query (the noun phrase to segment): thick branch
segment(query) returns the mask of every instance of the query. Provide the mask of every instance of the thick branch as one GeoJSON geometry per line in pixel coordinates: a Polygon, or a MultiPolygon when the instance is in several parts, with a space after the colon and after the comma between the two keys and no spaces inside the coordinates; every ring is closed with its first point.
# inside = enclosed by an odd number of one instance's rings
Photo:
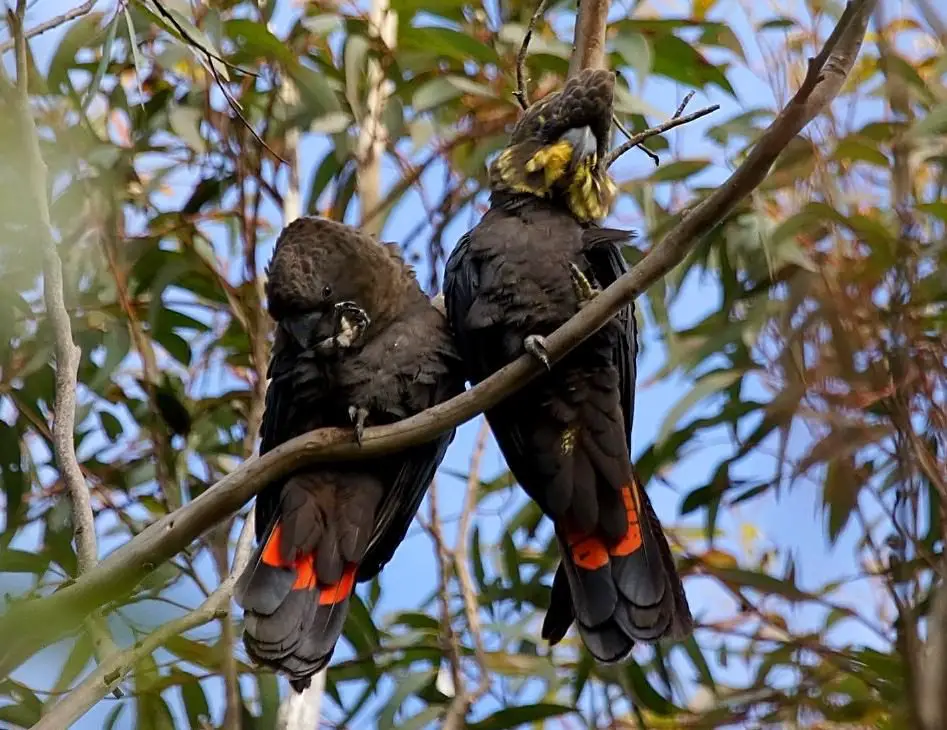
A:
{"type": "MultiPolygon", "coordinates": [[[[0,646],[7,648],[0,657],[0,676],[9,672],[50,640],[51,631],[37,632],[35,626],[48,626],[58,617],[60,634],[105,601],[128,593],[158,565],[174,556],[209,528],[237,510],[268,483],[307,463],[363,458],[391,452],[422,443],[492,407],[536,377],[543,370],[536,358],[525,354],[473,388],[440,405],[398,423],[366,429],[361,448],[355,443],[350,429],[324,429],[300,436],[245,464],[177,512],[154,523],[80,579],[47,598],[22,603],[0,623],[0,646]]],[[[857,56],[875,0],[857,0],[850,3],[800,91],[763,134],[745,160],[724,184],[683,216],[679,223],[632,269],[597,296],[576,315],[546,339],[551,360],[557,361],[609,321],[614,314],[674,267],[761,182],[782,150],[838,93],[857,56]]]]}
{"type": "Polygon", "coordinates": [[[113,652],[77,687],[50,709],[40,722],[33,726],[33,730],[61,730],[69,727],[110,691],[118,686],[123,679],[144,657],[148,656],[173,637],[219,618],[230,621],[229,604],[237,578],[243,570],[249,560],[254,529],[254,518],[251,510],[245,521],[235,549],[233,564],[229,575],[207,599],[196,610],[163,625],[127,650],[113,652]]]}
{"type": "Polygon", "coordinates": [[[572,77],[582,70],[589,68],[606,68],[605,55],[605,40],[610,0],[580,0],[576,20],[574,35],[574,51],[570,60],[568,76],[572,77]]]}

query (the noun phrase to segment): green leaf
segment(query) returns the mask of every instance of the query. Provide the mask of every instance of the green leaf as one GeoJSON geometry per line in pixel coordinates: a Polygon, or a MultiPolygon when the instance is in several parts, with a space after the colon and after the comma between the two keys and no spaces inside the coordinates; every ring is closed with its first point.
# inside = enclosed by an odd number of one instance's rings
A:
{"type": "Polygon", "coordinates": [[[343,57],[344,61],[345,88],[346,98],[354,116],[359,119],[363,119],[364,113],[362,109],[359,84],[370,47],[368,39],[360,35],[349,35],[346,40],[343,57]]]}
{"type": "Polygon", "coordinates": [[[699,52],[687,42],[672,34],[668,34],[652,42],[654,57],[652,65],[652,73],[663,76],[695,88],[703,88],[708,85],[715,85],[732,96],[736,97],[735,91],[721,69],[711,63],[699,52]]]}
{"type": "Polygon", "coordinates": [[[186,714],[191,728],[200,728],[204,726],[204,722],[210,720],[212,716],[207,698],[202,685],[197,678],[185,672],[172,667],[172,675],[181,679],[179,686],[186,714]]]}
{"type": "Polygon", "coordinates": [[[506,531],[503,536],[502,541],[502,555],[504,564],[504,568],[508,578],[515,587],[521,585],[521,581],[519,560],[519,554],[510,532],[506,531]]]}
{"type": "Polygon", "coordinates": [[[144,108],[144,93],[141,84],[141,80],[144,70],[138,51],[138,42],[131,14],[127,4],[122,7],[129,39],[129,45],[132,55],[133,62],[140,105],[144,108]]]}
{"type": "Polygon", "coordinates": [[[11,548],[4,548],[0,553],[0,572],[13,573],[28,573],[40,576],[47,570],[49,562],[48,557],[38,553],[11,548]]]}
{"type": "Polygon", "coordinates": [[[627,691],[633,698],[636,706],[649,710],[660,716],[670,716],[677,712],[678,708],[653,688],[641,667],[632,659],[624,671],[623,681],[627,691]]]}
{"type": "Polygon", "coordinates": [[[331,112],[338,112],[342,110],[338,98],[323,74],[315,71],[297,62],[287,66],[287,72],[296,84],[300,94],[301,101],[315,119],[331,112]]]}
{"type": "Polygon", "coordinates": [[[93,98],[101,89],[101,83],[107,69],[111,61],[112,48],[117,32],[119,17],[117,12],[113,17],[109,24],[107,36],[101,51],[102,56],[93,77],[85,91],[80,107],[80,112],[83,117],[87,114],[88,108],[93,98]]]}
{"type": "Polygon", "coordinates": [[[711,164],[709,160],[678,160],[661,166],[650,175],[648,179],[653,182],[659,182],[680,181],[692,176],[704,170],[711,164]]]}
{"type": "Polygon", "coordinates": [[[63,666],[59,676],[52,690],[54,696],[68,690],[79,675],[89,662],[93,655],[93,646],[92,641],[87,632],[82,632],[77,637],[63,666]]]}
{"type": "Polygon", "coordinates": [[[400,29],[398,43],[399,49],[421,52],[428,56],[450,58],[463,64],[471,60],[484,64],[499,64],[499,59],[495,50],[467,34],[449,28],[429,26],[423,27],[413,27],[403,24],[400,29]]]}
{"type": "Polygon", "coordinates": [[[639,33],[619,33],[612,41],[615,48],[621,55],[627,64],[633,68],[637,76],[639,83],[642,83],[649,73],[652,65],[652,49],[647,37],[639,33]]]}
{"type": "MultiPolygon", "coordinates": [[[[23,463],[19,430],[0,419],[0,484],[5,495],[6,508],[5,523],[5,530],[10,531],[17,528],[26,512],[26,505],[23,498],[28,487],[23,470],[23,463]]],[[[0,552],[1,560],[4,552],[0,552]]]]}
{"type": "Polygon", "coordinates": [[[114,442],[123,434],[123,428],[121,423],[117,417],[110,412],[102,409],[98,414],[103,430],[110,441],[114,442]]]}
{"type": "Polygon", "coordinates": [[[695,405],[707,397],[724,391],[742,378],[745,372],[738,370],[715,370],[700,377],[691,390],[674,405],[665,417],[655,442],[660,444],[666,441],[673,431],[679,420],[695,405]]]}
{"type": "Polygon", "coordinates": [[[842,531],[846,526],[857,503],[859,494],[866,481],[866,475],[856,467],[853,454],[840,454],[828,463],[823,490],[823,500],[827,509],[828,531],[830,542],[834,544],[842,531]]]}
{"type": "Polygon", "coordinates": [[[567,706],[548,703],[538,703],[533,705],[503,708],[481,721],[467,724],[467,730],[505,730],[509,728],[516,728],[527,723],[536,722],[573,713],[575,709],[567,706]]]}
{"type": "Polygon", "coordinates": [[[179,105],[174,105],[169,112],[169,123],[171,128],[195,153],[202,154],[207,151],[206,143],[201,134],[200,128],[203,117],[202,111],[198,108],[179,105]]]}
{"type": "Polygon", "coordinates": [[[436,677],[436,670],[428,669],[423,671],[410,673],[396,681],[396,688],[391,697],[382,709],[378,716],[378,728],[396,728],[395,715],[407,699],[415,694],[436,677]]]}
{"type": "Polygon", "coordinates": [[[461,92],[458,87],[445,77],[437,77],[424,84],[413,93],[412,106],[417,113],[430,110],[440,106],[460,96],[461,92]]]}

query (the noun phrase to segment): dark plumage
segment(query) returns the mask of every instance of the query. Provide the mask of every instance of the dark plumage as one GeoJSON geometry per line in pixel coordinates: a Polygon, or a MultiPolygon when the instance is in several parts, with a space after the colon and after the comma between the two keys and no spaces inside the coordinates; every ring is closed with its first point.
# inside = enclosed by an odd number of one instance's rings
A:
{"type": "MultiPolygon", "coordinates": [[[[463,390],[460,364],[443,315],[431,305],[394,245],[382,244],[348,226],[318,218],[300,218],[286,227],[278,239],[269,270],[268,309],[277,323],[262,429],[261,454],[298,435],[319,427],[355,425],[357,439],[363,426],[391,423],[427,409],[463,390]]],[[[256,499],[255,514],[259,548],[238,582],[236,596],[245,613],[244,643],[253,659],[287,673],[297,691],[309,685],[310,677],[328,663],[341,632],[354,583],[375,577],[403,539],[453,435],[453,430],[434,441],[386,456],[342,463],[310,465],[265,488],[256,499]]]]}
{"type": "MultiPolygon", "coordinates": [[[[486,414],[500,447],[515,478],[554,522],[563,560],[555,576],[542,636],[555,645],[577,618],[580,635],[594,658],[607,663],[626,659],[636,640],[652,641],[667,635],[682,636],[690,631],[692,622],[683,589],[660,524],[630,464],[629,443],[634,404],[636,336],[633,308],[629,305],[604,327],[545,374],[486,414]]],[[[584,71],[557,93],[530,108],[515,128],[510,143],[491,167],[491,206],[479,224],[461,239],[448,260],[444,285],[446,310],[470,381],[477,383],[527,350],[545,360],[543,338],[568,320],[598,289],[608,286],[627,269],[619,246],[632,236],[627,232],[601,228],[595,223],[610,210],[614,187],[600,163],[608,146],[614,78],[608,71],[584,71]]]]}

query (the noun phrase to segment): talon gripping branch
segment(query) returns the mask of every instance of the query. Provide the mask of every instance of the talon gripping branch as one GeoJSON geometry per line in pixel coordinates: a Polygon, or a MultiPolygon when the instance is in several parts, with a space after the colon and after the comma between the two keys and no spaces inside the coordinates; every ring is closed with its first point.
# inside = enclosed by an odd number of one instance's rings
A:
{"type": "MultiPolygon", "coordinates": [[[[487,413],[488,420],[515,479],[554,522],[562,559],[555,577],[542,635],[555,645],[575,620],[588,651],[601,662],[619,662],[628,656],[635,642],[688,634],[692,621],[683,588],[660,523],[630,464],[629,441],[634,405],[636,337],[633,308],[629,304],[612,321],[538,379],[487,413]]],[[[525,352],[531,352],[548,366],[543,337],[558,328],[597,292],[627,271],[619,246],[632,234],[597,226],[611,208],[616,189],[602,163],[608,148],[615,76],[609,71],[587,70],[570,80],[562,90],[531,106],[515,127],[509,144],[491,165],[491,205],[481,222],[461,239],[447,262],[444,291],[447,314],[470,381],[478,382],[525,352]]]]}
{"type": "MultiPolygon", "coordinates": [[[[318,218],[302,218],[285,227],[278,240],[268,272],[268,310],[277,324],[262,426],[261,454],[306,431],[329,426],[352,426],[359,441],[364,426],[392,423],[422,411],[463,391],[460,364],[443,315],[431,305],[395,246],[381,243],[349,226],[318,218]]],[[[244,642],[252,658],[287,674],[297,692],[309,685],[311,676],[328,664],[344,624],[355,582],[371,579],[382,569],[402,540],[454,434],[453,430],[434,441],[393,454],[337,464],[323,463],[307,466],[262,490],[254,504],[258,549],[237,584],[236,597],[245,612],[244,642]]]]}

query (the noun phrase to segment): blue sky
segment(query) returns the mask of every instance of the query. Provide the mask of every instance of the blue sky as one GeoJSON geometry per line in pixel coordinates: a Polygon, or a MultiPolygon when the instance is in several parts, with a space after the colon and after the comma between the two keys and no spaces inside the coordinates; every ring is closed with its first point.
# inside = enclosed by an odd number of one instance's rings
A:
{"type": "MultiPolygon", "coordinates": [[[[744,553],[737,537],[743,524],[753,525],[758,533],[755,552],[769,544],[793,551],[799,569],[799,585],[812,589],[831,579],[854,572],[859,567],[853,564],[854,536],[851,530],[844,533],[833,550],[825,546],[818,492],[804,483],[783,492],[779,501],[767,496],[725,514],[719,523],[728,535],[720,544],[740,555],[744,553]]],[[[634,434],[635,454],[654,440],[670,407],[688,392],[691,382],[677,375],[652,383],[649,377],[662,366],[665,354],[651,322],[643,330],[634,434]]],[[[714,89],[696,94],[690,109],[718,102],[723,108],[710,118],[666,135],[673,147],[682,157],[703,157],[720,148],[706,143],[702,131],[748,107],[775,105],[769,83],[739,69],[729,75],[740,95],[737,102],[714,89]]],[[[384,596],[383,611],[414,608],[433,586],[436,567],[429,539],[415,527],[383,574],[384,596]]],[[[668,524],[701,524],[701,513],[682,521],[677,517],[681,499],[692,487],[706,483],[721,455],[727,454],[726,433],[705,435],[702,448],[682,460],[666,477],[674,489],[652,484],[651,495],[660,518],[668,524]]],[[[670,313],[676,327],[688,326],[714,310],[720,294],[713,281],[690,276],[670,313]]],[[[728,615],[733,609],[729,598],[702,580],[688,582],[688,595],[696,616],[703,618],[728,615]]],[[[760,68],[761,58],[756,41],[737,0],[726,0],[716,5],[711,17],[727,20],[740,38],[753,66],[760,68]]],[[[688,90],[651,77],[642,88],[635,85],[632,91],[668,116],[688,90]]],[[[425,214],[416,193],[411,193],[390,217],[384,233],[387,240],[397,240],[425,214]]],[[[469,455],[480,425],[480,418],[461,427],[443,465],[447,470],[466,473],[469,455]]],[[[52,657],[63,653],[59,646],[24,666],[15,676],[33,687],[51,686],[50,671],[52,657]]],[[[440,510],[445,515],[458,515],[463,484],[443,474],[438,481],[440,510]]],[[[302,189],[327,147],[324,139],[308,138],[300,150],[302,189]]],[[[641,153],[633,152],[614,168],[616,177],[626,179],[647,175],[652,163],[641,153]]],[[[613,222],[627,228],[643,229],[640,213],[626,200],[614,214],[613,222]]],[[[742,470],[753,477],[773,472],[773,460],[761,453],[743,463],[742,470]]],[[[99,728],[115,701],[107,699],[85,716],[77,728],[99,728]]],[[[482,465],[482,478],[488,479],[505,469],[502,458],[492,442],[482,465]]],[[[54,31],[35,40],[33,49],[44,66],[60,34],[54,31]]],[[[714,183],[723,180],[732,161],[717,158],[699,182],[714,183]]],[[[69,5],[61,0],[49,0],[30,14],[34,22],[61,12],[69,5]]],[[[822,612],[799,610],[792,615],[793,627],[815,627],[822,612]]],[[[480,522],[485,544],[500,531],[501,517],[484,517],[480,522]]],[[[460,215],[444,238],[452,243],[465,231],[470,218],[460,215]]],[[[848,598],[853,603],[878,600],[865,586],[854,586],[848,598]]],[[[432,168],[422,180],[429,191],[438,191],[443,172],[432,168]]],[[[868,642],[874,639],[850,624],[838,638],[868,642]]],[[[214,678],[205,682],[206,691],[220,709],[221,683],[214,678]]],[[[805,434],[795,433],[790,445],[791,452],[801,453],[807,442],[805,434]]],[[[388,159],[383,173],[390,184],[400,173],[388,159]]],[[[685,418],[714,412],[712,399],[685,418]]],[[[737,682],[743,671],[735,661],[726,672],[737,682]]],[[[744,396],[766,397],[763,390],[751,384],[744,396]]],[[[260,250],[260,260],[267,261],[272,249],[273,239],[260,250]]],[[[682,2],[661,14],[674,16],[686,10],[682,2]]],[[[116,728],[133,727],[129,709],[116,728]]],[[[213,624],[194,633],[195,637],[215,635],[213,624]]],[[[271,206],[266,215],[276,222],[279,212],[271,206]]],[[[418,278],[426,283],[429,271],[421,267],[418,278]]],[[[157,620],[161,613],[152,607],[148,619],[157,620]]],[[[614,16],[621,14],[622,2],[614,2],[614,16]]],[[[181,191],[190,177],[182,172],[181,191]]],[[[449,540],[453,540],[454,525],[448,524],[449,540]]],[[[348,652],[341,648],[336,656],[345,657],[348,652]]],[[[106,541],[102,552],[112,548],[106,541]]]]}

